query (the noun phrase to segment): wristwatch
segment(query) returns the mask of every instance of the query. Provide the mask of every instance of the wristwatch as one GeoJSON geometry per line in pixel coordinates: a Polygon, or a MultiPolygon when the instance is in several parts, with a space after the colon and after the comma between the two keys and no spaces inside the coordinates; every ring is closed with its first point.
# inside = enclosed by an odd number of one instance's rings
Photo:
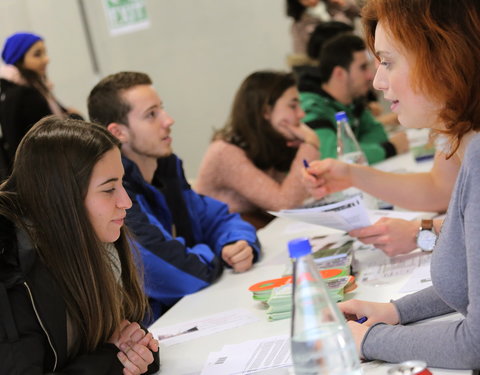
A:
{"type": "Polygon", "coordinates": [[[437,238],[437,234],[435,232],[433,224],[433,220],[429,219],[422,219],[421,224],[419,230],[417,234],[416,242],[418,247],[423,251],[431,251],[434,249],[437,238]]]}

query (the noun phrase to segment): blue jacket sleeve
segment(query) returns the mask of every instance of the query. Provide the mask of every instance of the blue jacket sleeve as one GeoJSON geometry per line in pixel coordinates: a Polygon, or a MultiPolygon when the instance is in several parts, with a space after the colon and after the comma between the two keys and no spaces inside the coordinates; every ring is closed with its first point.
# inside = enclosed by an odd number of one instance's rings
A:
{"type": "Polygon", "coordinates": [[[190,248],[185,246],[182,238],[173,238],[169,231],[159,221],[153,214],[149,213],[141,197],[134,198],[132,208],[128,211],[126,223],[134,235],[134,239],[139,250],[144,265],[145,288],[150,301],[154,320],[158,318],[163,312],[185,295],[195,292],[211,284],[221,275],[223,268],[222,262],[207,244],[200,243],[190,248]]]}
{"type": "Polygon", "coordinates": [[[257,237],[255,228],[250,224],[242,219],[238,213],[229,213],[227,204],[207,196],[201,195],[192,190],[185,177],[181,159],[177,159],[177,175],[183,186],[183,193],[187,208],[188,208],[194,234],[199,242],[208,244],[215,253],[221,260],[221,253],[224,246],[244,239],[252,247],[254,254],[254,261],[258,260],[260,256],[261,247],[257,237]]]}
{"type": "Polygon", "coordinates": [[[247,241],[254,251],[254,261],[259,259],[261,248],[256,233],[255,228],[250,224],[242,219],[238,213],[228,213],[228,206],[222,202],[206,196],[200,195],[190,189],[183,192],[192,217],[196,218],[193,223],[194,230],[195,234],[201,236],[201,241],[207,243],[214,251],[217,256],[221,257],[221,251],[225,245],[242,240],[247,241]]]}

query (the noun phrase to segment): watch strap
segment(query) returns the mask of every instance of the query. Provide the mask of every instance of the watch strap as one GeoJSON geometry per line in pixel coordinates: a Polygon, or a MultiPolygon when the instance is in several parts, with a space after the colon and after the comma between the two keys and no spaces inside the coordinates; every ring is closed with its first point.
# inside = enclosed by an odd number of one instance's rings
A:
{"type": "Polygon", "coordinates": [[[421,224],[419,230],[419,231],[426,230],[430,230],[434,232],[433,220],[431,219],[423,219],[421,220],[421,224]]]}

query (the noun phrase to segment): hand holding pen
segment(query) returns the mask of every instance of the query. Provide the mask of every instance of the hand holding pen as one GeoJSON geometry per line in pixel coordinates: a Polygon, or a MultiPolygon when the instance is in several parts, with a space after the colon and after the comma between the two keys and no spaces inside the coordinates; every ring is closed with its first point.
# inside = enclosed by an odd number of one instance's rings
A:
{"type": "Polygon", "coordinates": [[[354,321],[360,324],[362,324],[368,320],[369,319],[366,316],[362,317],[354,321]]]}
{"type": "Polygon", "coordinates": [[[399,324],[399,316],[395,306],[393,303],[383,303],[363,301],[354,299],[338,303],[337,305],[348,321],[350,321],[355,324],[359,323],[367,326],[371,326],[380,322],[392,325],[399,324]]]}

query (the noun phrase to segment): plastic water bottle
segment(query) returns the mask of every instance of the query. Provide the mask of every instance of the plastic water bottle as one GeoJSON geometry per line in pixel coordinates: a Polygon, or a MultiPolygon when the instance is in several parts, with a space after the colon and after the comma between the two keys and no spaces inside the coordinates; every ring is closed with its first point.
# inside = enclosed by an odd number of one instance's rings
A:
{"type": "Polygon", "coordinates": [[[296,375],[361,375],[360,362],[351,333],[345,322],[343,315],[339,311],[335,302],[331,300],[326,287],[316,267],[311,254],[311,246],[307,238],[299,238],[289,242],[288,246],[293,265],[293,282],[291,332],[291,351],[296,375]]]}
{"type": "Polygon", "coordinates": [[[345,112],[337,112],[335,116],[337,124],[337,158],[345,162],[364,165],[368,165],[367,160],[349,124],[347,116],[345,112]]]}
{"type": "MultiPolygon", "coordinates": [[[[342,111],[335,114],[337,125],[337,159],[347,163],[364,165],[368,165],[367,159],[360,146],[350,126],[346,113],[342,111]]],[[[378,202],[376,198],[356,188],[352,187],[344,190],[344,196],[349,197],[355,195],[361,194],[366,207],[372,209],[378,209],[378,202]]]]}

